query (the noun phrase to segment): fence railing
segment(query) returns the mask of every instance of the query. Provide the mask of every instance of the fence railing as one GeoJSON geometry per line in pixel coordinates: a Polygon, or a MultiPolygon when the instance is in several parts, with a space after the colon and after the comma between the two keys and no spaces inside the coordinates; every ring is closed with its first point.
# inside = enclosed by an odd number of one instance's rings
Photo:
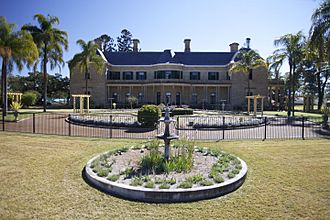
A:
{"type": "MultiPolygon", "coordinates": [[[[280,117],[276,116],[262,117],[238,116],[205,116],[201,117],[195,116],[178,116],[175,123],[170,126],[171,133],[175,133],[181,137],[193,140],[226,140],[257,139],[261,140],[270,139],[290,139],[297,138],[302,139],[320,137],[330,137],[330,131],[322,126],[322,119],[318,117],[280,117]]],[[[146,128],[139,126],[136,116],[115,114],[90,114],[85,116],[84,120],[81,120],[80,116],[64,113],[27,113],[19,116],[21,119],[16,122],[13,121],[13,116],[9,115],[0,121],[2,131],[69,136],[79,136],[105,138],[129,138],[144,139],[155,138],[157,134],[164,132],[164,125],[160,124],[155,128],[146,128]]]]}

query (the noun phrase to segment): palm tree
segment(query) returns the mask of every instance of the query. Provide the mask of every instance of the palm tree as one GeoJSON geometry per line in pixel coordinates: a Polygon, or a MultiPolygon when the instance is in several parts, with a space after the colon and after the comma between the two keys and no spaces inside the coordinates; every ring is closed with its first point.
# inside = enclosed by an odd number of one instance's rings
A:
{"type": "Polygon", "coordinates": [[[293,82],[296,77],[296,72],[297,66],[302,59],[303,58],[305,42],[305,38],[301,31],[300,31],[296,34],[287,34],[274,41],[274,45],[277,47],[282,46],[282,47],[274,51],[274,54],[277,56],[282,57],[282,61],[287,60],[289,64],[289,83],[290,83],[288,91],[288,116],[291,116],[291,110],[292,112],[292,116],[294,116],[294,95],[295,93],[294,82],[293,82]]]}
{"type": "Polygon", "coordinates": [[[1,93],[2,95],[2,99],[3,115],[6,115],[7,105],[7,76],[8,68],[11,69],[14,62],[20,71],[22,69],[24,64],[32,65],[34,61],[38,58],[38,51],[37,47],[34,42],[32,36],[28,32],[24,31],[14,31],[15,24],[7,22],[4,16],[0,16],[0,55],[2,59],[2,89],[1,93]]]}
{"type": "Polygon", "coordinates": [[[274,54],[270,56],[267,59],[268,70],[269,72],[274,74],[275,79],[278,80],[280,77],[280,70],[283,64],[283,62],[284,58],[282,54],[274,54]]]}
{"type": "Polygon", "coordinates": [[[241,49],[237,55],[238,61],[233,63],[229,71],[232,72],[242,72],[248,74],[248,88],[247,95],[250,95],[250,81],[252,78],[252,73],[253,69],[255,69],[259,67],[267,67],[267,65],[265,61],[255,50],[249,49],[241,49]]]}
{"type": "Polygon", "coordinates": [[[83,40],[79,40],[78,39],[77,44],[81,46],[82,52],[74,55],[74,57],[69,62],[69,67],[72,74],[77,66],[79,70],[82,73],[84,73],[86,82],[85,87],[85,94],[88,94],[88,80],[90,77],[89,68],[90,70],[90,65],[93,65],[97,72],[101,72],[104,66],[105,62],[101,56],[97,55],[97,51],[98,45],[93,41],[88,41],[87,43],[83,40]]]}
{"type": "Polygon", "coordinates": [[[316,62],[316,69],[317,67],[316,75],[318,94],[318,110],[320,110],[323,102],[324,97],[324,93],[326,84],[329,77],[330,53],[330,0],[324,0],[318,8],[316,9],[311,18],[312,24],[309,35],[308,49],[309,53],[308,52],[309,57],[316,62]]]}
{"type": "Polygon", "coordinates": [[[62,67],[65,64],[62,57],[63,55],[63,47],[67,51],[68,45],[67,33],[58,29],[53,27],[54,24],[59,24],[59,19],[56,17],[48,15],[47,17],[41,14],[37,14],[33,17],[38,21],[40,27],[35,26],[31,25],[24,25],[23,28],[24,30],[28,30],[32,35],[35,42],[38,46],[39,50],[39,54],[43,71],[43,104],[44,112],[46,112],[47,104],[47,86],[48,82],[47,75],[47,65],[49,61],[51,70],[58,66],[59,68],[62,63],[62,67]]]}
{"type": "Polygon", "coordinates": [[[311,19],[312,21],[312,25],[310,31],[310,40],[312,45],[318,45],[320,41],[323,41],[323,39],[326,39],[327,45],[327,50],[330,51],[330,44],[329,40],[330,36],[330,0],[323,0],[323,1],[320,6],[316,9],[312,15],[311,19]]]}

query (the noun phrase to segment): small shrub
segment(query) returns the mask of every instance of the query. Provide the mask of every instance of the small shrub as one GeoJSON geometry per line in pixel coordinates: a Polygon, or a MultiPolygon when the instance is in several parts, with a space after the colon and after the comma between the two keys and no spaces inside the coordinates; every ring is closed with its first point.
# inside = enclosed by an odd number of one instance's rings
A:
{"type": "Polygon", "coordinates": [[[137,177],[133,177],[133,178],[130,183],[131,186],[142,186],[144,182],[141,178],[137,177]]]}
{"type": "Polygon", "coordinates": [[[204,180],[205,179],[202,175],[198,174],[199,175],[195,175],[191,177],[191,181],[195,184],[196,184],[204,180]]]}
{"type": "Polygon", "coordinates": [[[155,183],[153,181],[149,181],[145,183],[144,186],[144,187],[149,188],[155,188],[155,183]]]}
{"type": "Polygon", "coordinates": [[[212,181],[205,179],[201,181],[200,184],[202,186],[209,186],[214,184],[212,181]]]}
{"type": "Polygon", "coordinates": [[[228,178],[233,178],[237,175],[231,172],[229,174],[228,172],[228,176],[227,174],[228,178]]]}
{"type": "Polygon", "coordinates": [[[231,171],[233,174],[238,174],[240,171],[236,169],[235,169],[231,171]]]}
{"type": "Polygon", "coordinates": [[[158,123],[158,121],[161,115],[161,112],[159,107],[155,105],[145,105],[141,107],[138,112],[138,122],[144,127],[150,127],[155,128],[158,123]]]}
{"type": "Polygon", "coordinates": [[[165,182],[171,185],[174,185],[176,183],[176,179],[174,178],[170,178],[172,179],[166,179],[166,181],[165,182]]]}
{"type": "Polygon", "coordinates": [[[25,92],[22,96],[21,100],[23,105],[28,107],[29,106],[35,105],[38,100],[40,97],[40,93],[39,93],[36,91],[28,91],[26,92],[25,92]]]}
{"type": "Polygon", "coordinates": [[[217,175],[213,177],[213,179],[216,183],[220,183],[224,182],[224,178],[219,175],[217,175]]]}
{"type": "Polygon", "coordinates": [[[193,109],[186,109],[180,108],[176,108],[172,110],[172,115],[193,115],[193,109]]]}
{"type": "Polygon", "coordinates": [[[159,187],[159,189],[169,189],[170,187],[170,185],[166,183],[162,183],[159,187]]]}
{"type": "Polygon", "coordinates": [[[114,182],[118,180],[120,176],[121,175],[110,175],[107,179],[110,181],[114,182]]]}
{"type": "Polygon", "coordinates": [[[184,180],[186,181],[181,182],[178,187],[178,188],[182,188],[186,189],[187,188],[192,188],[193,184],[191,181],[187,180],[184,180]]]}
{"type": "Polygon", "coordinates": [[[121,174],[122,175],[126,176],[124,177],[127,178],[133,175],[134,173],[134,168],[132,167],[128,167],[122,171],[121,174]]]}
{"type": "Polygon", "coordinates": [[[108,176],[109,172],[109,169],[103,168],[102,168],[98,170],[97,175],[100,177],[104,177],[108,176]]]}

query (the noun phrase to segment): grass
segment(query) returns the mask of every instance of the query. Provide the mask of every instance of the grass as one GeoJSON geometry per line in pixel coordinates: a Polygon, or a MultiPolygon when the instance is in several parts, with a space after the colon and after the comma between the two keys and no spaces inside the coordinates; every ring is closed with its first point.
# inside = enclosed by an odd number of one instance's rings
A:
{"type": "Polygon", "coordinates": [[[142,140],[97,139],[85,138],[22,134],[0,132],[0,219],[150,219],[165,219],[169,218],[176,219],[321,219],[328,219],[330,215],[330,146],[330,141],[323,139],[306,140],[264,141],[200,142],[195,143],[213,149],[221,148],[240,157],[246,161],[249,169],[247,178],[242,187],[227,196],[198,202],[177,204],[150,204],[125,200],[108,195],[89,186],[82,178],[82,170],[88,160],[94,156],[100,153],[136,144],[142,144],[142,140]]]}

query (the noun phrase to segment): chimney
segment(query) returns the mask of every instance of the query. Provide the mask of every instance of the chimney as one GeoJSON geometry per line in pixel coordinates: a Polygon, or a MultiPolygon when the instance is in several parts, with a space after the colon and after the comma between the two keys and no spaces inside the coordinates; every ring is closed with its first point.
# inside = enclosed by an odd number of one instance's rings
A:
{"type": "Polygon", "coordinates": [[[140,41],[137,39],[133,39],[133,52],[138,52],[139,50],[139,45],[140,41]]]}
{"type": "Polygon", "coordinates": [[[191,39],[184,39],[185,48],[184,52],[191,52],[190,47],[190,45],[191,39]]]}
{"type": "Polygon", "coordinates": [[[251,38],[246,38],[246,45],[247,49],[250,49],[250,42],[251,38]]]}
{"type": "Polygon", "coordinates": [[[229,45],[230,47],[230,52],[237,52],[238,50],[238,48],[239,44],[235,42],[234,42],[229,45]]]}

